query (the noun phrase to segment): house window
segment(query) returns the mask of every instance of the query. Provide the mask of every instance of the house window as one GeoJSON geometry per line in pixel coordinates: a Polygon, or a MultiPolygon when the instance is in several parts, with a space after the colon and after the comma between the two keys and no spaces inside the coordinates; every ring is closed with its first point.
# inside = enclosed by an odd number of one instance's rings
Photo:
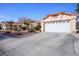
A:
{"type": "Polygon", "coordinates": [[[69,21],[66,22],[69,23],[69,21]]]}
{"type": "Polygon", "coordinates": [[[55,24],[55,22],[52,23],[55,24]]]}
{"type": "Polygon", "coordinates": [[[51,25],[53,22],[50,22],[51,25]]]}
{"type": "Polygon", "coordinates": [[[65,23],[65,21],[62,22],[65,23]]]}
{"type": "Polygon", "coordinates": [[[47,23],[50,24],[50,22],[47,23]]]}
{"type": "Polygon", "coordinates": [[[50,24],[50,22],[47,23],[50,24]]]}
{"type": "Polygon", "coordinates": [[[55,24],[57,24],[57,21],[55,21],[55,24]]]}
{"type": "Polygon", "coordinates": [[[59,21],[56,21],[56,25],[58,22],[59,21]]]}
{"type": "Polygon", "coordinates": [[[60,24],[62,21],[59,21],[60,24]]]}

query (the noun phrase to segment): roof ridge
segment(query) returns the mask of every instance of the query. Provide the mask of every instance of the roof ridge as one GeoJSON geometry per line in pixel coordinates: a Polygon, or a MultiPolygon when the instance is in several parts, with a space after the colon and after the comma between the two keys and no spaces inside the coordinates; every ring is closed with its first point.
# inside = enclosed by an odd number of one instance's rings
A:
{"type": "Polygon", "coordinates": [[[67,12],[57,12],[59,13],[49,14],[45,17],[43,18],[45,19],[50,16],[59,16],[57,15],[62,14],[72,16],[79,16],[79,14],[75,14],[67,12]]]}

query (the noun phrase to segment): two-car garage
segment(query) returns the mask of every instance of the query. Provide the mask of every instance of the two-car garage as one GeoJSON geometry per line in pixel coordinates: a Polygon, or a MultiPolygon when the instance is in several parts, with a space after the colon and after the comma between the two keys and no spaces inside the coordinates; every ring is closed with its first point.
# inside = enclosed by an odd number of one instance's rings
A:
{"type": "Polygon", "coordinates": [[[61,12],[60,13],[52,14],[47,15],[44,19],[43,17],[43,20],[41,22],[41,27],[42,25],[41,31],[46,32],[68,32],[68,33],[72,32],[76,32],[77,31],[76,26],[77,20],[76,20],[78,15],[69,13],[61,12]]]}
{"type": "Polygon", "coordinates": [[[70,21],[66,20],[64,21],[58,21],[46,22],[44,23],[45,27],[45,32],[70,32],[70,21]]]}

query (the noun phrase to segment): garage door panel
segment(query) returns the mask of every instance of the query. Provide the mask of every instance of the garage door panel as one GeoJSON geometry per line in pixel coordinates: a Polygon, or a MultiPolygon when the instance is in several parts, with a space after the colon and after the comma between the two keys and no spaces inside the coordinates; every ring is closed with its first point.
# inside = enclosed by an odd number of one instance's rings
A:
{"type": "Polygon", "coordinates": [[[45,31],[48,32],[70,32],[70,23],[66,22],[65,23],[61,22],[62,23],[56,22],[58,23],[46,23],[45,26],[45,31]]]}

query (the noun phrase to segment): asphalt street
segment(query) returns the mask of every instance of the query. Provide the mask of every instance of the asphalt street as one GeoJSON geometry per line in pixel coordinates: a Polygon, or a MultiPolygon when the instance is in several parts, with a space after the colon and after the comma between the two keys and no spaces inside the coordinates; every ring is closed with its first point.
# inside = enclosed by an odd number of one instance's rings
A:
{"type": "Polygon", "coordinates": [[[0,56],[78,56],[79,54],[79,36],[78,38],[79,34],[72,33],[74,34],[68,33],[53,33],[47,32],[43,32],[41,33],[36,33],[36,35],[33,35],[29,37],[30,36],[27,37],[25,36],[21,38],[12,38],[14,37],[10,38],[12,37],[7,37],[3,35],[0,37],[4,36],[2,37],[5,37],[3,41],[2,39],[4,38],[0,38],[0,56]]]}

